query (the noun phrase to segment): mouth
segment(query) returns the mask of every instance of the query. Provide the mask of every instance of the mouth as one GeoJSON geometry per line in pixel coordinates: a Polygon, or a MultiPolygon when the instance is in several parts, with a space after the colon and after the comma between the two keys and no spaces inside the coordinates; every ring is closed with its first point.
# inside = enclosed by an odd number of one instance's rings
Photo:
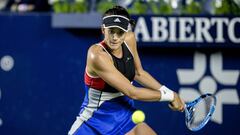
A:
{"type": "Polygon", "coordinates": [[[117,45],[118,45],[118,43],[112,42],[109,43],[114,46],[117,45]]]}

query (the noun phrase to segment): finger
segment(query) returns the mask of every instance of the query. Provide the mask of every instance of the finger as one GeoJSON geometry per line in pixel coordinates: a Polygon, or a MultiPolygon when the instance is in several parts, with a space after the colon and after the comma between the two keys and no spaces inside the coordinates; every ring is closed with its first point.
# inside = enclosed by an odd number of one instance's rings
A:
{"type": "Polygon", "coordinates": [[[178,110],[170,103],[168,105],[171,110],[176,111],[178,110]]]}
{"type": "Polygon", "coordinates": [[[183,108],[180,104],[177,108],[177,112],[178,111],[182,112],[183,110],[183,108]]]}
{"type": "Polygon", "coordinates": [[[180,110],[180,112],[183,112],[185,108],[183,105],[180,110]]]}
{"type": "MultiPolygon", "coordinates": [[[[181,102],[181,100],[178,105],[174,107],[175,109],[176,110],[182,112],[184,111],[184,106],[181,102]]],[[[172,105],[172,107],[173,107],[173,106],[172,105]]]]}
{"type": "Polygon", "coordinates": [[[185,102],[180,98],[182,105],[185,106],[185,102]]]}
{"type": "Polygon", "coordinates": [[[181,107],[180,111],[183,112],[185,108],[185,102],[180,98],[181,103],[181,107]]]}

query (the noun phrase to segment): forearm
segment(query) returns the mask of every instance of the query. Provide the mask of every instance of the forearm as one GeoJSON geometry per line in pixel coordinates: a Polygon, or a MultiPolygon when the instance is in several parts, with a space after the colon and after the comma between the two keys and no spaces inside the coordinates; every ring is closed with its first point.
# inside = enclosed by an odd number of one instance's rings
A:
{"type": "Polygon", "coordinates": [[[133,99],[143,101],[168,101],[172,103],[168,105],[172,110],[179,111],[183,112],[184,110],[184,103],[181,99],[176,93],[164,86],[162,86],[158,91],[150,89],[144,88],[139,88],[135,87],[135,89],[130,93],[132,93],[130,97],[133,99]]]}
{"type": "Polygon", "coordinates": [[[137,73],[135,77],[135,80],[142,85],[148,90],[156,92],[160,92],[160,101],[173,101],[174,97],[174,92],[165,86],[160,84],[157,80],[156,80],[147,72],[143,70],[142,71],[137,73]]]}
{"type": "Polygon", "coordinates": [[[133,79],[143,86],[147,88],[153,89],[154,90],[158,90],[162,85],[147,72],[143,70],[139,72],[136,72],[135,78],[133,79]]]}
{"type": "Polygon", "coordinates": [[[135,89],[132,93],[131,98],[135,100],[146,101],[160,101],[161,97],[161,95],[160,91],[156,91],[151,89],[145,88],[139,88],[139,87],[135,89]]]}
{"type": "Polygon", "coordinates": [[[173,101],[174,99],[174,94],[177,94],[175,93],[171,90],[164,86],[162,87],[160,88],[162,89],[154,90],[146,88],[143,88],[135,87],[135,89],[131,91],[131,95],[128,95],[132,98],[136,100],[147,101],[173,101]]]}

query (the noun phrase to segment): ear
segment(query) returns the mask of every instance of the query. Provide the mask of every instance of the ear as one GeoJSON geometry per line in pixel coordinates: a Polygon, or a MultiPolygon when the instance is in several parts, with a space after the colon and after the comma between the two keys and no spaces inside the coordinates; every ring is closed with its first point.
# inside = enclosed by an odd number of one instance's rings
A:
{"type": "Polygon", "coordinates": [[[103,25],[101,28],[102,34],[105,34],[103,25]]]}

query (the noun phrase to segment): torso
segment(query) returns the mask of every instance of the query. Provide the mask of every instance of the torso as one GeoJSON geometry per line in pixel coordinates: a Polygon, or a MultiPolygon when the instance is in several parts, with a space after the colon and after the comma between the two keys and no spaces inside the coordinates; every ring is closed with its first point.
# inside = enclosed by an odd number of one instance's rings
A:
{"type": "MultiPolygon", "coordinates": [[[[122,56],[121,58],[117,57],[110,52],[110,50],[108,50],[107,45],[103,42],[102,42],[98,44],[97,45],[101,46],[104,51],[106,51],[106,52],[112,60],[114,65],[118,71],[122,73],[129,81],[133,81],[135,74],[135,72],[134,59],[132,54],[131,51],[125,41],[121,46],[122,48],[122,56]]],[[[85,75],[85,84],[89,87],[99,90],[107,92],[118,92],[117,90],[106,83],[100,78],[96,76],[93,76],[86,72],[85,75]]]]}

